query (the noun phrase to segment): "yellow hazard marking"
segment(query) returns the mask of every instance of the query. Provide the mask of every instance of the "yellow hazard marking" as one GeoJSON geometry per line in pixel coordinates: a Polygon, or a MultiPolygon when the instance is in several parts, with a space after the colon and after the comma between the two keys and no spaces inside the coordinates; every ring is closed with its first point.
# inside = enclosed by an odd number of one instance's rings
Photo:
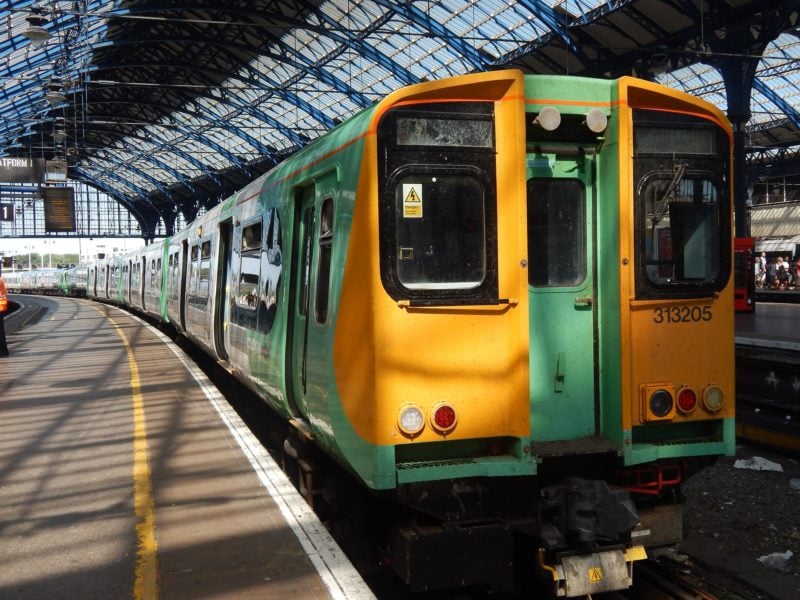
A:
{"type": "Polygon", "coordinates": [[[590,583],[599,583],[603,581],[603,575],[602,568],[598,567],[593,567],[588,570],[588,579],[590,583]]]}
{"type": "Polygon", "coordinates": [[[104,315],[109,320],[121,339],[126,351],[130,373],[130,384],[132,396],[134,420],[134,451],[133,468],[134,490],[134,506],[136,518],[137,552],[134,586],[134,599],[139,600],[156,600],[158,595],[157,542],[155,532],[154,501],[152,495],[151,473],[149,468],[144,406],[137,363],[131,345],[121,328],[108,315],[104,315]]]}

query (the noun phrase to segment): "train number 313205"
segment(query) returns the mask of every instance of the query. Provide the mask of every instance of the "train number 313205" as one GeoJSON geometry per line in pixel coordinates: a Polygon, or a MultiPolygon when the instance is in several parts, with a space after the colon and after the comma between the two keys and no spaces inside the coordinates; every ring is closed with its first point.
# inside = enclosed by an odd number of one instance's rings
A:
{"type": "Polygon", "coordinates": [[[658,324],[669,323],[684,323],[704,321],[711,321],[713,314],[710,306],[675,306],[671,307],[659,308],[654,309],[653,317],[653,321],[658,324]]]}

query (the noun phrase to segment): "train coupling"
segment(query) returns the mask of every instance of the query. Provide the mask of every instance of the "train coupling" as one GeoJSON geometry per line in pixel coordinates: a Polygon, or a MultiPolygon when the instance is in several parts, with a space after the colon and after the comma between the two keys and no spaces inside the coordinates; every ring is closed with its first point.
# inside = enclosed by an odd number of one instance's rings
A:
{"type": "Polygon", "coordinates": [[[633,562],[647,558],[646,552],[643,546],[634,546],[627,549],[616,549],[600,551],[594,553],[561,557],[555,564],[546,564],[544,548],[539,550],[538,565],[540,570],[552,578],[554,596],[567,598],[580,597],[586,598],[598,593],[628,589],[632,584],[632,576],[633,562]]]}

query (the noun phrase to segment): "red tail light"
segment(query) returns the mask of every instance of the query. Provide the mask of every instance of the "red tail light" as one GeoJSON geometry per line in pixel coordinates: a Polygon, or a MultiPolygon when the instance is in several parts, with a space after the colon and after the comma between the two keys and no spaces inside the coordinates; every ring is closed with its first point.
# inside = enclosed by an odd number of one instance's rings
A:
{"type": "Polygon", "coordinates": [[[445,402],[440,402],[435,405],[431,413],[431,424],[439,433],[447,433],[451,431],[455,428],[457,421],[457,415],[453,406],[445,402]]]}
{"type": "Polygon", "coordinates": [[[678,409],[682,412],[687,414],[693,411],[697,405],[697,394],[690,388],[686,387],[681,389],[678,393],[677,400],[678,409]]]}

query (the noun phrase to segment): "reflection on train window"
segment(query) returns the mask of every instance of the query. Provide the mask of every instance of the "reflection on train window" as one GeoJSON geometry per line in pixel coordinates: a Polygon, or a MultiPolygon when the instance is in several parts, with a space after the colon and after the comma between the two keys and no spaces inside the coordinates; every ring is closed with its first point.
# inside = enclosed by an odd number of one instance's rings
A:
{"type": "Polygon", "coordinates": [[[248,328],[255,328],[257,323],[256,314],[259,298],[259,279],[262,233],[262,224],[260,220],[244,227],[242,231],[240,271],[235,299],[235,303],[238,308],[244,310],[237,310],[234,317],[237,323],[248,328]]]}
{"type": "Polygon", "coordinates": [[[261,278],[262,300],[259,305],[258,328],[265,333],[271,330],[277,314],[278,288],[279,288],[282,268],[282,234],[279,214],[276,208],[271,208],[265,218],[268,222],[266,238],[262,244],[262,274],[261,278]]]}
{"type": "Polygon", "coordinates": [[[585,189],[581,181],[573,179],[530,179],[527,186],[527,221],[529,277],[529,284],[536,286],[549,286],[572,287],[580,285],[586,279],[587,269],[586,242],[586,212],[585,189]]]}
{"type": "Polygon", "coordinates": [[[307,316],[309,304],[310,288],[311,252],[312,251],[313,231],[314,211],[313,207],[308,207],[303,214],[303,241],[300,273],[302,277],[300,296],[300,303],[298,310],[300,315],[307,316]]]}
{"type": "Polygon", "coordinates": [[[638,196],[643,208],[646,275],[649,281],[657,285],[670,284],[711,282],[717,277],[720,268],[719,261],[720,234],[719,229],[720,191],[713,181],[711,174],[687,171],[686,165],[677,165],[673,171],[655,171],[647,175],[641,183],[638,196]]]}
{"type": "Polygon", "coordinates": [[[209,282],[210,272],[211,250],[211,240],[207,240],[201,243],[199,277],[197,292],[197,297],[206,304],[209,296],[209,282]]]}
{"type": "Polygon", "coordinates": [[[325,323],[328,315],[330,281],[333,241],[333,221],[334,215],[332,198],[327,198],[323,203],[321,211],[319,238],[319,259],[315,311],[317,323],[325,323]]]}
{"type": "Polygon", "coordinates": [[[199,277],[199,262],[200,248],[199,243],[191,246],[187,289],[186,291],[190,304],[196,295],[196,293],[199,277]]]}
{"type": "Polygon", "coordinates": [[[485,209],[485,191],[481,180],[467,174],[425,175],[404,175],[395,182],[395,221],[397,250],[396,261],[397,276],[402,285],[411,290],[461,290],[478,288],[485,279],[487,267],[485,209]]]}

